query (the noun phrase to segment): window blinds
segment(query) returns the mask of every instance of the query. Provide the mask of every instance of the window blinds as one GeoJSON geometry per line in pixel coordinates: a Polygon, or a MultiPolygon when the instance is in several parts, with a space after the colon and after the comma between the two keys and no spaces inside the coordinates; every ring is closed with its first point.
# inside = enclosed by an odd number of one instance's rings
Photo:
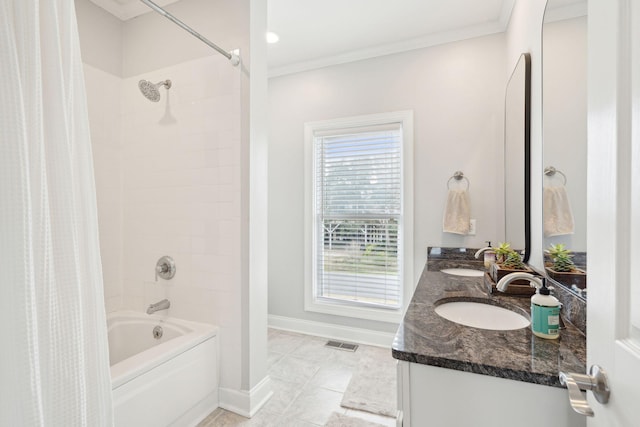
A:
{"type": "Polygon", "coordinates": [[[401,307],[401,273],[400,232],[402,208],[402,156],[402,126],[398,123],[337,131],[314,135],[315,152],[316,276],[316,298],[394,308],[401,307]]]}

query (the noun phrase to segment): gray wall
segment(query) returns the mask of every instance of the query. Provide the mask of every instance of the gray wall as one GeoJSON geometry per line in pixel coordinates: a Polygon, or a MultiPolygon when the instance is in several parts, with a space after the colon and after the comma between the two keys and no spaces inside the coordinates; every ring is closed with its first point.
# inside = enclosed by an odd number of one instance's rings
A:
{"type": "MultiPolygon", "coordinates": [[[[567,178],[566,188],[570,201],[574,218],[575,234],[545,238],[544,243],[545,248],[552,243],[563,243],[570,249],[576,251],[586,251],[587,239],[586,221],[587,197],[587,32],[587,17],[577,18],[544,24],[543,47],[544,60],[543,67],[543,105],[544,167],[553,166],[564,173],[567,178]]],[[[563,180],[558,176],[552,179],[544,178],[547,185],[556,185],[563,180]]]]}
{"type": "Polygon", "coordinates": [[[436,245],[479,247],[487,240],[497,241],[503,238],[502,205],[503,98],[507,75],[505,71],[506,46],[504,33],[459,42],[269,79],[269,314],[300,319],[393,332],[397,325],[386,323],[339,317],[304,311],[304,187],[304,141],[303,130],[304,122],[409,109],[414,111],[414,276],[411,285],[415,285],[426,261],[427,247],[436,245]],[[449,177],[457,170],[462,170],[471,182],[472,217],[477,219],[477,235],[464,237],[442,233],[442,218],[449,177]]]}
{"type": "Polygon", "coordinates": [[[123,37],[124,23],[89,0],[75,0],[75,4],[80,40],[82,59],[84,63],[121,78],[123,69],[123,37]]]}

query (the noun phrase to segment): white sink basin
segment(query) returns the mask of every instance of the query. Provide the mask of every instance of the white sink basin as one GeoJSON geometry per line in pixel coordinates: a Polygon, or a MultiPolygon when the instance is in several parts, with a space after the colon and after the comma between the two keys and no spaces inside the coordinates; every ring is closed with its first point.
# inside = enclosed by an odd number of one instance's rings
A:
{"type": "Polygon", "coordinates": [[[435,312],[442,317],[453,322],[464,325],[482,329],[495,330],[512,330],[524,328],[530,325],[529,319],[522,315],[505,308],[479,302],[458,301],[442,303],[435,308],[435,312]]]}
{"type": "Polygon", "coordinates": [[[462,268],[450,268],[446,269],[440,270],[441,272],[452,275],[470,277],[481,277],[484,275],[484,271],[472,269],[462,268]]]}

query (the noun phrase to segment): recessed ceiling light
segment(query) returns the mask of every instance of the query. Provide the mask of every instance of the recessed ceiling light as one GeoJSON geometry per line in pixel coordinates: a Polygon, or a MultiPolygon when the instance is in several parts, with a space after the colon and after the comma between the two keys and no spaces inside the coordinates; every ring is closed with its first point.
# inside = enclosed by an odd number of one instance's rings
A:
{"type": "Polygon", "coordinates": [[[279,37],[276,33],[272,32],[267,32],[266,37],[267,43],[274,44],[272,43],[276,43],[279,41],[279,37]]]}

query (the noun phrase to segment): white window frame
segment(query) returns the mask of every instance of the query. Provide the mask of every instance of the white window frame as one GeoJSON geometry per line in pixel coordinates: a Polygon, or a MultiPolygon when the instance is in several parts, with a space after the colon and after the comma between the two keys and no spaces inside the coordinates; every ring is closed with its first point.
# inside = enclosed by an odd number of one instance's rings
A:
{"type": "Polygon", "coordinates": [[[413,286],[413,164],[413,110],[400,111],[304,123],[305,139],[305,311],[393,323],[399,323],[411,297],[413,286]],[[402,261],[401,284],[401,307],[397,309],[380,308],[316,299],[316,246],[315,237],[316,222],[314,192],[314,137],[316,133],[352,127],[357,128],[399,122],[402,127],[402,157],[401,161],[402,177],[402,213],[399,225],[402,232],[402,243],[399,252],[402,261]]]}

